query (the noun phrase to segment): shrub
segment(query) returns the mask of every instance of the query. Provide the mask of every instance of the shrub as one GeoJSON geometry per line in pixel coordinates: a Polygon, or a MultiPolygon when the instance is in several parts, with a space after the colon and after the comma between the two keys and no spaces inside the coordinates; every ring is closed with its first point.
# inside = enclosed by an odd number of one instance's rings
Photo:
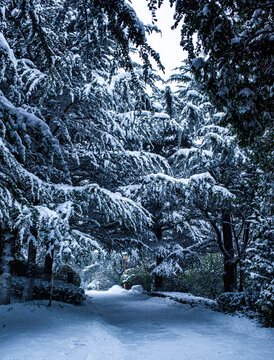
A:
{"type": "Polygon", "coordinates": [[[222,294],[217,298],[217,302],[222,311],[226,312],[227,313],[232,313],[236,311],[242,311],[246,309],[245,302],[245,297],[243,292],[227,292],[222,294]]]}
{"type": "Polygon", "coordinates": [[[165,277],[163,279],[163,287],[164,291],[183,292],[190,292],[190,288],[189,283],[186,279],[185,275],[181,274],[175,276],[165,277]]]}
{"type": "Polygon", "coordinates": [[[261,290],[259,298],[256,302],[255,305],[257,310],[262,317],[266,325],[273,326],[274,324],[274,280],[272,280],[270,284],[266,284],[261,290]]]}
{"type": "Polygon", "coordinates": [[[188,284],[189,288],[189,292],[195,295],[209,298],[214,299],[220,295],[223,291],[223,259],[220,253],[217,253],[201,256],[201,266],[187,271],[185,274],[185,278],[188,284]]]}
{"type": "Polygon", "coordinates": [[[261,317],[266,325],[273,325],[274,321],[274,264],[274,240],[271,219],[266,220],[268,221],[263,222],[261,230],[251,247],[247,251],[247,255],[245,261],[245,287],[249,298],[249,302],[253,309],[257,311],[259,316],[261,317]]]}
{"type": "Polygon", "coordinates": [[[165,291],[171,291],[186,292],[198,296],[214,299],[218,296],[223,292],[223,281],[222,277],[223,273],[223,261],[222,257],[219,253],[210,254],[201,256],[201,265],[192,267],[188,269],[182,274],[168,278],[163,278],[163,287],[165,291]]]}
{"type": "MultiPolygon", "coordinates": [[[[59,280],[55,280],[53,284],[53,290],[52,299],[58,301],[79,305],[85,300],[84,290],[72,284],[68,284],[63,282],[59,280]]],[[[33,294],[33,299],[50,299],[50,292],[51,284],[48,282],[40,279],[36,279],[33,294]]],[[[14,277],[12,283],[12,295],[16,297],[20,298],[22,297],[26,279],[22,277],[14,277]]]]}

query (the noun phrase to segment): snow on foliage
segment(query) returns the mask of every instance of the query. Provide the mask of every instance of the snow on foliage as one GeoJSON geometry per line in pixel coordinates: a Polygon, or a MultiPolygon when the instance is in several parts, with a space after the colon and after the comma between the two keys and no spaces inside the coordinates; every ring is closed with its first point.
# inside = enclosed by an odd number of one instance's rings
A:
{"type": "Polygon", "coordinates": [[[16,69],[17,66],[17,61],[16,59],[13,51],[8,44],[8,43],[4,36],[2,32],[0,32],[0,50],[6,54],[9,59],[10,59],[16,69]]]}

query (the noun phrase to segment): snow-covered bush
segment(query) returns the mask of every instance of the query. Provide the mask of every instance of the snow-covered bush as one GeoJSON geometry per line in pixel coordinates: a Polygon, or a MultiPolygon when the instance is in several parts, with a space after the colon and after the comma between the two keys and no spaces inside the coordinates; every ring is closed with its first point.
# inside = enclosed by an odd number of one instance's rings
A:
{"type": "Polygon", "coordinates": [[[226,312],[227,313],[232,313],[237,311],[241,311],[245,310],[246,306],[245,305],[245,297],[243,292],[226,292],[222,294],[217,298],[217,302],[222,311],[226,312]]]}
{"type": "MultiPolygon", "coordinates": [[[[58,301],[79,305],[85,300],[84,290],[72,284],[68,284],[56,279],[53,284],[53,288],[52,299],[58,301]]],[[[33,299],[37,299],[40,300],[45,299],[49,299],[50,297],[51,283],[38,279],[35,283],[33,294],[33,299]]],[[[23,277],[14,277],[12,283],[12,295],[18,298],[22,297],[26,279],[23,277]]]]}
{"type": "Polygon", "coordinates": [[[274,280],[269,284],[265,284],[265,286],[261,289],[260,296],[256,303],[256,307],[258,311],[262,316],[266,325],[274,326],[274,280]]]}
{"type": "Polygon", "coordinates": [[[250,306],[256,310],[263,319],[266,324],[273,324],[274,320],[274,279],[273,281],[274,273],[274,255],[273,246],[274,242],[271,219],[267,221],[265,220],[261,225],[261,230],[257,236],[257,240],[254,242],[253,246],[248,249],[245,264],[246,283],[245,285],[249,300],[250,306]]]}

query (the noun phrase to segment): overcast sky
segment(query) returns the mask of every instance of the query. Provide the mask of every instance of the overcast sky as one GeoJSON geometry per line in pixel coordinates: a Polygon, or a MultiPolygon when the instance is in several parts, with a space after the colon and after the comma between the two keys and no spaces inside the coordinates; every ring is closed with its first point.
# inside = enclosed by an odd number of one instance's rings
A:
{"type": "MultiPolygon", "coordinates": [[[[171,70],[176,67],[181,65],[181,61],[186,57],[186,53],[182,49],[180,46],[180,27],[175,30],[171,30],[171,26],[173,25],[173,14],[174,10],[170,8],[169,1],[165,1],[161,8],[157,12],[157,19],[158,17],[157,25],[162,31],[162,35],[157,33],[148,36],[148,42],[160,55],[162,62],[166,69],[166,75],[163,77],[167,78],[171,74],[171,70]]],[[[135,10],[140,20],[145,24],[152,24],[152,19],[150,11],[148,9],[146,0],[132,0],[131,5],[135,10]]]]}

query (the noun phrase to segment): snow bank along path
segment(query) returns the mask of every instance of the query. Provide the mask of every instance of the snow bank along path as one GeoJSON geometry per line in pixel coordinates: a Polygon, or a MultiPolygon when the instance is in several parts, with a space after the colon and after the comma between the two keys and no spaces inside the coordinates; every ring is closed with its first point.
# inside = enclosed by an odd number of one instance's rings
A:
{"type": "Polygon", "coordinates": [[[105,292],[90,291],[86,293],[90,296],[84,306],[78,307],[54,302],[51,308],[43,306],[38,307],[37,303],[25,304],[15,304],[8,306],[0,306],[0,360],[101,360],[212,360],[274,360],[274,329],[262,328],[249,319],[234,317],[220,313],[201,307],[193,308],[187,305],[177,303],[170,299],[154,298],[124,290],[115,286],[111,291],[105,292]]]}

